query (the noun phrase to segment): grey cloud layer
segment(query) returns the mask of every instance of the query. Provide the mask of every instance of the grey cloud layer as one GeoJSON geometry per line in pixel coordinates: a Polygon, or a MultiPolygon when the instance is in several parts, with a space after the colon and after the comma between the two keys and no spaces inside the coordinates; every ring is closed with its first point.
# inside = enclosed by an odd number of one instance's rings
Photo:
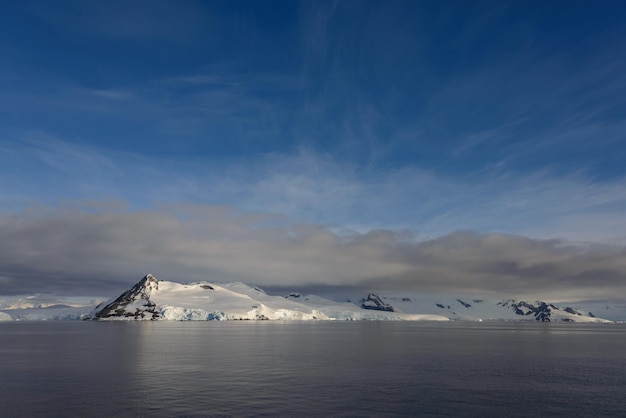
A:
{"type": "Polygon", "coordinates": [[[164,279],[183,281],[197,280],[240,281],[266,286],[297,289],[306,287],[349,288],[362,291],[380,289],[401,291],[516,296],[537,296],[566,300],[585,298],[616,298],[626,290],[626,248],[619,246],[569,244],[558,240],[538,240],[512,235],[485,234],[458,232],[427,241],[416,241],[407,231],[375,230],[366,233],[338,234],[321,225],[293,224],[283,217],[238,212],[226,207],[177,206],[157,211],[126,212],[62,211],[34,211],[1,217],[0,225],[0,294],[33,293],[37,292],[82,295],[110,295],[125,288],[143,274],[151,272],[164,279]]]}

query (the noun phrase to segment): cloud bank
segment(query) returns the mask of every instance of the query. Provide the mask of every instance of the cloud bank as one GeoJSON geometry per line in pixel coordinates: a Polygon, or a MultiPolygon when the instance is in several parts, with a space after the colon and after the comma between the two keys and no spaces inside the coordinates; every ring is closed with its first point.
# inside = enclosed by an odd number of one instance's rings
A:
{"type": "Polygon", "coordinates": [[[331,295],[334,289],[356,293],[372,290],[381,290],[418,293],[436,293],[548,298],[552,300],[613,299],[626,290],[626,249],[621,246],[569,244],[560,240],[541,240],[512,235],[490,234],[462,231],[427,240],[419,239],[409,232],[401,230],[373,230],[363,233],[338,234],[325,225],[295,223],[282,216],[241,212],[229,207],[193,205],[137,211],[121,210],[104,212],[87,208],[79,210],[35,209],[0,218],[0,285],[4,294],[51,293],[74,295],[113,295],[126,288],[144,274],[150,272],[165,280],[183,281],[204,280],[245,282],[276,289],[317,289],[331,295]]]}

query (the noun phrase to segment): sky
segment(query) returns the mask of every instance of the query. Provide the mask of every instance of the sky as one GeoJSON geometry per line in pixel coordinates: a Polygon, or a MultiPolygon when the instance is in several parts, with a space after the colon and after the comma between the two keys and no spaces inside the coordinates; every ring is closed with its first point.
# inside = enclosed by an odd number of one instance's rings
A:
{"type": "Polygon", "coordinates": [[[98,2],[0,1],[0,295],[43,293],[83,296],[115,296],[149,272],[166,281],[243,281],[278,291],[309,290],[336,296],[374,290],[396,292],[532,296],[562,300],[626,298],[626,4],[621,1],[192,1],[134,0],[98,2]]]}

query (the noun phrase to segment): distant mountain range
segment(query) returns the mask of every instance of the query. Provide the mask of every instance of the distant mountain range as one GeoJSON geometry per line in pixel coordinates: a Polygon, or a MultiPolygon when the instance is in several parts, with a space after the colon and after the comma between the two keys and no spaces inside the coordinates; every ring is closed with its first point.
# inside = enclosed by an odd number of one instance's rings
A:
{"type": "Polygon", "coordinates": [[[397,320],[420,321],[520,321],[609,323],[614,321],[602,318],[578,307],[558,305],[542,301],[529,301],[509,299],[491,300],[472,298],[437,298],[426,296],[380,296],[372,292],[355,303],[334,301],[317,296],[292,293],[284,297],[268,295],[260,288],[237,282],[224,284],[201,282],[186,284],[158,280],[150,273],[124,293],[95,307],[74,307],[58,305],[43,308],[11,309],[2,308],[0,320],[40,320],[63,319],[124,320],[397,320]]]}
{"type": "Polygon", "coordinates": [[[538,300],[530,302],[522,300],[506,299],[489,300],[473,298],[469,299],[453,298],[431,298],[427,297],[416,299],[408,297],[381,297],[371,294],[367,298],[359,301],[364,308],[389,310],[391,308],[395,312],[420,312],[444,316],[452,320],[479,321],[487,320],[492,321],[523,321],[609,323],[614,321],[598,317],[591,312],[569,306],[563,306],[538,300]]]}
{"type": "Polygon", "coordinates": [[[92,319],[129,319],[210,320],[274,320],[278,319],[305,320],[465,320],[473,321],[492,320],[560,321],[573,322],[612,322],[570,307],[563,307],[540,301],[531,302],[510,300],[489,301],[478,299],[463,300],[458,299],[419,303],[408,297],[384,297],[371,293],[355,304],[347,302],[340,303],[312,295],[304,296],[298,293],[292,293],[284,297],[267,295],[262,289],[241,283],[219,284],[204,282],[189,284],[159,281],[152,275],[147,275],[137,284],[117,298],[99,305],[91,314],[92,319]]]}

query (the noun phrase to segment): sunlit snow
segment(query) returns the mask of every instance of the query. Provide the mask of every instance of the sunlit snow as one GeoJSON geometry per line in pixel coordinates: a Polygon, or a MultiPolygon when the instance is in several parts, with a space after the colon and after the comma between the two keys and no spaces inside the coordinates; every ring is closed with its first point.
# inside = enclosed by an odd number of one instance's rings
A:
{"type": "Polygon", "coordinates": [[[157,280],[149,274],[136,286],[117,300],[102,304],[92,314],[99,319],[118,320],[141,319],[192,320],[371,320],[449,321],[445,316],[429,314],[387,312],[367,310],[348,302],[336,302],[315,296],[305,297],[297,301],[290,298],[269,295],[259,289],[239,282],[224,284],[202,282],[186,284],[157,280]]]}

